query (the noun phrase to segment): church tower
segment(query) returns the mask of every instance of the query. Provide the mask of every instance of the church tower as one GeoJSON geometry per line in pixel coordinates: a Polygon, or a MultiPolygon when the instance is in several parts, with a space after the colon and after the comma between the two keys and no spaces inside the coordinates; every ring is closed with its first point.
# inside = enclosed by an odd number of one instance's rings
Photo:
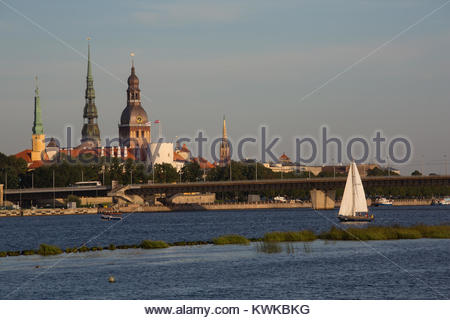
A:
{"type": "Polygon", "coordinates": [[[86,81],[85,102],[84,113],[83,111],[84,124],[82,130],[82,137],[81,142],[89,144],[93,146],[99,146],[101,143],[100,136],[100,132],[97,121],[98,115],[97,108],[95,104],[95,92],[93,84],[93,80],[91,64],[90,57],[90,44],[88,41],[88,57],[87,74],[86,81]]]}
{"type": "Polygon", "coordinates": [[[40,101],[39,92],[37,81],[37,76],[36,78],[36,82],[34,104],[34,121],[32,131],[33,135],[32,136],[32,144],[31,161],[43,161],[42,157],[45,150],[45,136],[42,121],[40,101]]]}
{"type": "MultiPolygon", "coordinates": [[[[141,98],[139,84],[139,80],[135,73],[134,59],[132,59],[131,73],[128,79],[127,100],[127,107],[123,110],[119,126],[119,134],[121,145],[133,149],[138,148],[142,148],[150,144],[151,135],[150,124],[147,114],[141,104],[141,98]]],[[[131,54],[132,58],[135,54],[131,54]]]]}
{"type": "Polygon", "coordinates": [[[225,117],[224,115],[223,121],[223,125],[222,140],[220,146],[220,161],[219,163],[220,167],[225,167],[229,165],[231,160],[230,155],[230,148],[229,141],[227,135],[226,122],[225,117]]]}

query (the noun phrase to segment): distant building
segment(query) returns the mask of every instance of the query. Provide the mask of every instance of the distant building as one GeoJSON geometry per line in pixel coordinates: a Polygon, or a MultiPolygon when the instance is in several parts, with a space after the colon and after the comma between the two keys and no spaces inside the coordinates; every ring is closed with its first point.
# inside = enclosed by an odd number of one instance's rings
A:
{"type": "Polygon", "coordinates": [[[127,105],[122,113],[119,126],[119,134],[121,145],[132,149],[137,148],[147,148],[151,141],[151,132],[150,123],[146,112],[141,104],[141,98],[139,84],[139,80],[135,72],[134,59],[132,62],[131,74],[128,79],[127,100],[127,105]]]}
{"type": "Polygon", "coordinates": [[[226,122],[225,117],[224,115],[223,121],[223,125],[222,140],[220,146],[220,157],[219,166],[224,167],[228,166],[229,165],[231,161],[230,152],[230,146],[229,141],[227,135],[226,122]]]}
{"type": "Polygon", "coordinates": [[[42,120],[39,92],[37,81],[37,76],[36,78],[36,82],[34,104],[34,121],[32,131],[32,145],[31,160],[32,162],[37,161],[42,161],[45,151],[45,137],[42,120]]]}
{"type": "Polygon", "coordinates": [[[170,164],[175,167],[174,162],[174,150],[173,143],[161,143],[157,142],[159,143],[152,143],[150,144],[150,148],[152,159],[151,158],[152,164],[161,164],[165,163],[170,164]]]}
{"type": "Polygon", "coordinates": [[[91,64],[90,55],[90,43],[88,43],[88,56],[87,75],[86,80],[85,103],[84,110],[83,114],[84,122],[82,130],[82,138],[81,140],[82,144],[86,144],[92,147],[100,146],[101,142],[100,135],[100,131],[98,125],[98,115],[97,108],[95,102],[95,92],[93,84],[93,80],[91,64]]]}

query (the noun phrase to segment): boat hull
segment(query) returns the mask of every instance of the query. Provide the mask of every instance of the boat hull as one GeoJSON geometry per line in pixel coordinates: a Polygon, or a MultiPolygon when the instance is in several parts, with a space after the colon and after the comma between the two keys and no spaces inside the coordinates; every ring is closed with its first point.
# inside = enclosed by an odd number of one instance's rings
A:
{"type": "Polygon", "coordinates": [[[348,216],[338,215],[338,219],[342,222],[370,222],[374,220],[374,219],[373,215],[367,216],[348,216]]]}
{"type": "Polygon", "coordinates": [[[101,215],[101,220],[113,221],[122,220],[122,217],[120,216],[105,215],[101,215]]]}

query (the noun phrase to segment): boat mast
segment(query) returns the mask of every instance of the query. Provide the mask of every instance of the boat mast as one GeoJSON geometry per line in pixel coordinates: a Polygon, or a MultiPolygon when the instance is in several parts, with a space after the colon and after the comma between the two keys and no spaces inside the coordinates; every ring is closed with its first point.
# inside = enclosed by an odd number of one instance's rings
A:
{"type": "Polygon", "coordinates": [[[351,165],[352,183],[352,215],[355,216],[356,216],[355,209],[356,188],[355,185],[355,171],[354,169],[355,165],[354,160],[351,165]]]}

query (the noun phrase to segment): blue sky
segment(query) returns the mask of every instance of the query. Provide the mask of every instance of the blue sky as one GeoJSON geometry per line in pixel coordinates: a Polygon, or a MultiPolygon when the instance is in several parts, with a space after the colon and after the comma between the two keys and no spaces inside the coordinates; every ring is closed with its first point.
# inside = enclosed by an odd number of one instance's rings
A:
{"type": "Polygon", "coordinates": [[[372,137],[375,130],[382,130],[387,137],[406,136],[413,142],[414,154],[410,166],[403,169],[406,174],[411,167],[427,167],[427,171],[444,171],[443,154],[450,154],[449,142],[450,130],[450,5],[446,6],[305,100],[301,98],[445,2],[441,0],[418,1],[414,0],[312,0],[298,1],[288,0],[270,1],[266,0],[120,1],[45,1],[0,0],[0,106],[2,113],[0,120],[0,151],[11,154],[29,147],[32,121],[34,75],[39,76],[44,125],[47,135],[61,137],[66,126],[73,125],[77,133],[81,131],[84,100],[86,61],[76,51],[86,54],[86,37],[92,37],[92,58],[96,64],[93,69],[102,136],[116,136],[120,114],[126,103],[125,93],[130,64],[129,53],[134,52],[142,92],[148,99],[142,100],[151,120],[161,120],[165,136],[169,139],[183,135],[194,136],[199,129],[205,130],[210,138],[219,136],[222,116],[227,115],[230,137],[236,140],[244,136],[257,136],[259,125],[268,125],[271,135],[283,138],[276,151],[293,155],[293,137],[313,136],[319,138],[319,127],[326,124],[333,134],[346,139],[355,136],[372,137]],[[7,7],[6,2],[73,48],[66,46],[7,7]]]}

